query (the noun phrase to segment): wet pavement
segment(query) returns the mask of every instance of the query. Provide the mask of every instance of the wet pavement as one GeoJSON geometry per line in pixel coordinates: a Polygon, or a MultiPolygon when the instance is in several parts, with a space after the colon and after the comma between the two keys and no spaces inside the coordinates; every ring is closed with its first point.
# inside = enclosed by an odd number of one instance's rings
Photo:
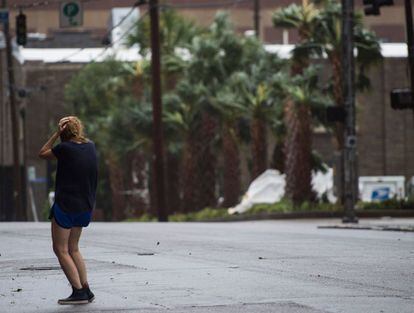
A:
{"type": "MultiPolygon", "coordinates": [[[[82,306],[59,306],[55,301],[69,295],[70,288],[51,249],[50,223],[0,223],[0,312],[172,312],[194,313],[215,312],[219,313],[246,312],[318,313],[322,312],[371,313],[414,313],[414,233],[347,229],[322,229],[317,226],[338,225],[339,220],[293,220],[220,223],[93,223],[85,229],[81,239],[81,250],[87,263],[90,285],[96,296],[95,302],[82,306]]],[[[414,219],[360,221],[368,224],[413,225],[414,219]]]]}

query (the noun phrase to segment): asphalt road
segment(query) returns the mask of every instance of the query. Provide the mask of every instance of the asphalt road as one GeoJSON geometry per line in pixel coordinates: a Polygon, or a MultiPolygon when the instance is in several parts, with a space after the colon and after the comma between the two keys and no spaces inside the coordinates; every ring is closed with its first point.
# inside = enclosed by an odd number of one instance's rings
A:
{"type": "Polygon", "coordinates": [[[414,233],[337,229],[318,229],[317,226],[338,222],[334,220],[268,221],[225,223],[92,223],[84,232],[81,242],[81,248],[87,263],[90,285],[96,296],[95,303],[82,306],[59,306],[55,301],[70,294],[70,288],[51,249],[49,223],[0,223],[0,312],[147,312],[151,313],[172,312],[195,313],[213,312],[218,313],[248,312],[315,313],[327,312],[366,313],[414,313],[414,233]]]}

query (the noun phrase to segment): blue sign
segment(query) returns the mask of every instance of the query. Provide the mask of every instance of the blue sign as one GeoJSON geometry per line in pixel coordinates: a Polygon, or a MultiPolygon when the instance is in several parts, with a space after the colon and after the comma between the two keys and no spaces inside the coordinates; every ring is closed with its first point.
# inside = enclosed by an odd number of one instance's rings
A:
{"type": "Polygon", "coordinates": [[[3,23],[7,23],[9,19],[9,14],[8,10],[2,9],[0,11],[0,22],[3,23]]]}
{"type": "Polygon", "coordinates": [[[377,188],[372,191],[371,199],[374,201],[382,201],[390,199],[390,188],[388,187],[380,187],[382,188],[377,188]]]}

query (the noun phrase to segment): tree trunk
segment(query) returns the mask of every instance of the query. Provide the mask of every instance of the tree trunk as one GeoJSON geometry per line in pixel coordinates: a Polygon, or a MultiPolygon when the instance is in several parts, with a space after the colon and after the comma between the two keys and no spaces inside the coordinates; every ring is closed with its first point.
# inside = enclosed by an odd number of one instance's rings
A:
{"type": "Polygon", "coordinates": [[[196,206],[196,186],[198,177],[196,176],[197,170],[196,145],[197,138],[196,134],[197,130],[192,130],[187,136],[185,144],[183,156],[182,161],[182,186],[183,198],[181,208],[184,214],[195,210],[196,206]]]}
{"type": "Polygon", "coordinates": [[[310,125],[310,110],[308,106],[303,104],[296,104],[291,100],[287,100],[285,108],[285,121],[287,130],[285,142],[285,150],[286,160],[285,164],[286,180],[286,197],[292,201],[296,205],[312,199],[311,174],[311,155],[312,139],[310,125]]]}
{"type": "Polygon", "coordinates": [[[274,147],[272,157],[272,168],[273,168],[277,170],[281,173],[285,173],[285,162],[284,145],[284,141],[279,139],[277,139],[277,140],[274,147]]]}
{"type": "Polygon", "coordinates": [[[114,155],[109,155],[106,161],[108,167],[110,184],[112,199],[112,221],[119,221],[125,218],[124,212],[126,203],[124,195],[122,193],[124,189],[123,173],[118,161],[114,155]]]}
{"type": "Polygon", "coordinates": [[[127,188],[133,192],[128,198],[128,207],[131,208],[131,213],[132,217],[138,217],[147,212],[149,203],[148,188],[147,184],[148,174],[146,170],[146,166],[147,162],[144,155],[142,153],[135,151],[128,154],[128,163],[129,167],[127,179],[127,188]]]}
{"type": "Polygon", "coordinates": [[[256,178],[261,174],[267,169],[267,142],[266,123],[260,118],[255,116],[252,120],[250,128],[251,135],[252,141],[252,161],[253,165],[252,170],[252,181],[256,178]]]}
{"type": "Polygon", "coordinates": [[[239,202],[239,198],[241,193],[241,183],[240,160],[240,155],[236,131],[235,130],[234,123],[227,122],[223,127],[222,142],[223,160],[224,164],[223,175],[223,191],[224,201],[223,203],[224,207],[231,207],[235,205],[239,202]]]}
{"type": "Polygon", "coordinates": [[[166,169],[167,183],[166,181],[167,202],[168,214],[172,214],[181,211],[181,207],[180,194],[181,190],[180,171],[180,160],[177,155],[167,151],[166,160],[167,164],[166,169]]]}
{"type": "Polygon", "coordinates": [[[212,207],[216,205],[216,172],[217,158],[214,149],[214,144],[217,128],[217,123],[213,117],[205,111],[202,115],[200,134],[200,138],[197,142],[197,166],[198,178],[196,186],[197,186],[197,197],[196,210],[200,210],[206,207],[212,207]]]}
{"type": "MultiPolygon", "coordinates": [[[[333,169],[334,173],[334,178],[336,193],[338,200],[336,201],[340,204],[344,204],[344,166],[343,162],[344,148],[344,122],[336,122],[334,129],[333,143],[334,147],[334,156],[335,160],[333,169]]],[[[342,73],[341,60],[340,55],[336,54],[332,54],[329,58],[333,68],[333,93],[336,106],[340,107],[344,106],[343,100],[342,85],[342,73]]]]}

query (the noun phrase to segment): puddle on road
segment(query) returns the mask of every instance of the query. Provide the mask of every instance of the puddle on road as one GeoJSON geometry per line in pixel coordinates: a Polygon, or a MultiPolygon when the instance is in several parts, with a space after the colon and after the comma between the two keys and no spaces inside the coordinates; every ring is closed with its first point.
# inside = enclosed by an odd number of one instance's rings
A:
{"type": "Polygon", "coordinates": [[[28,267],[24,267],[19,269],[19,270],[28,271],[41,271],[54,270],[58,270],[62,269],[58,266],[51,266],[37,267],[32,266],[28,267]]]}
{"type": "MultiPolygon", "coordinates": [[[[21,277],[29,275],[29,276],[36,275],[35,273],[42,273],[43,276],[54,275],[61,271],[61,269],[56,258],[48,258],[44,259],[32,259],[16,260],[0,261],[0,278],[14,276],[19,276],[21,277]]],[[[117,270],[124,272],[142,270],[143,272],[146,268],[137,267],[137,266],[129,264],[124,264],[116,262],[104,261],[92,259],[85,259],[85,261],[90,270],[96,272],[104,271],[104,272],[117,270]]]]}

